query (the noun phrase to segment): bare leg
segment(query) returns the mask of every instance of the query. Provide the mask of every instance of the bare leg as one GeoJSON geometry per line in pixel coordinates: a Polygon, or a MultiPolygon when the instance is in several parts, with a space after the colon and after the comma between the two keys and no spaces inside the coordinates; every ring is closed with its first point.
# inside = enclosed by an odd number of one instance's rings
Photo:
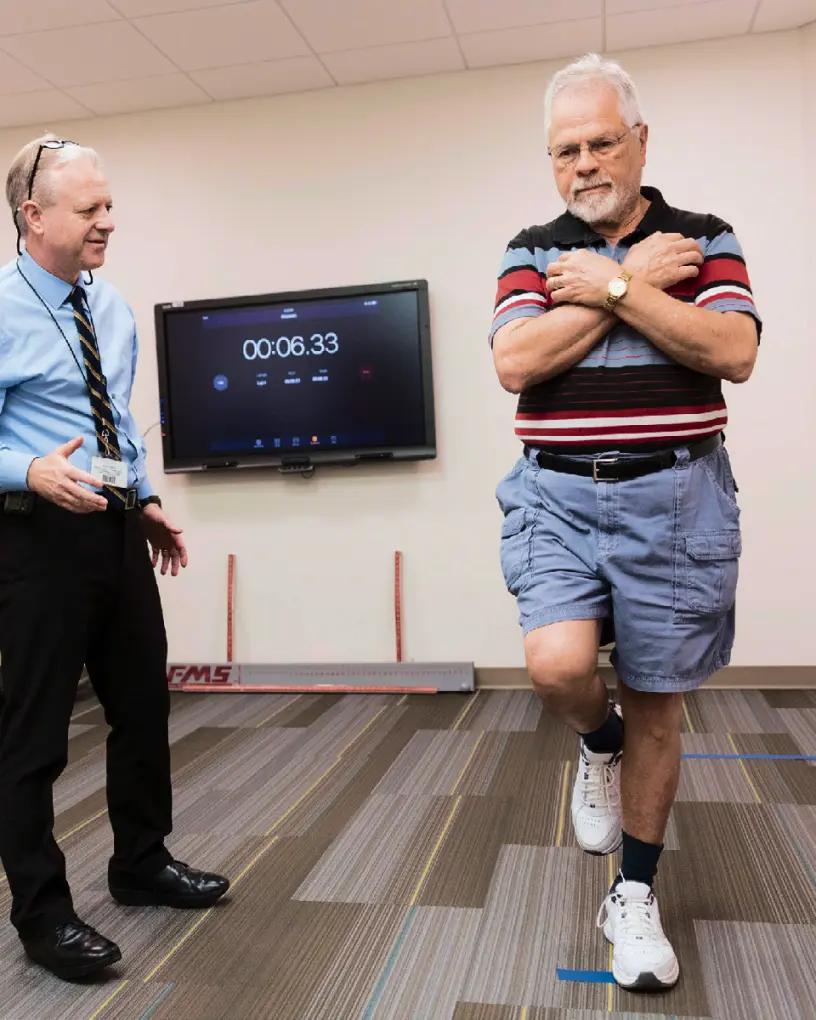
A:
{"type": "Polygon", "coordinates": [[[532,631],[525,637],[525,651],[527,666],[534,688],[549,712],[576,732],[587,733],[601,727],[608,717],[608,693],[597,672],[597,657],[601,623],[595,620],[561,621],[532,631]]]}
{"type": "Polygon", "coordinates": [[[621,782],[623,813],[623,827],[626,833],[647,843],[662,844],[670,811],[677,791],[681,754],[680,739],[682,694],[648,693],[635,691],[620,683],[619,687],[625,724],[621,782]]]}

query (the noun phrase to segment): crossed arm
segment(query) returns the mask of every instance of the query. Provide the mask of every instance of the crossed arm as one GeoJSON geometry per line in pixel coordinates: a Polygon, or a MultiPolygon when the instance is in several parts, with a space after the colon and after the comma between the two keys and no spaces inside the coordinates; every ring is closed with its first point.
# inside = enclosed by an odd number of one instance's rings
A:
{"type": "Polygon", "coordinates": [[[622,265],[595,252],[580,250],[564,254],[547,268],[548,284],[553,305],[543,316],[516,319],[502,327],[495,335],[493,346],[494,363],[502,387],[515,394],[557,375],[579,361],[622,319],[677,362],[702,373],[738,383],[749,379],[757,354],[757,329],[754,320],[744,313],[710,311],[675,299],[664,292],[668,287],[697,276],[704,258],[696,242],[681,235],[656,232],[631,248],[622,265]],[[612,313],[604,307],[609,281],[620,274],[622,267],[633,275],[627,294],[612,313]]]}

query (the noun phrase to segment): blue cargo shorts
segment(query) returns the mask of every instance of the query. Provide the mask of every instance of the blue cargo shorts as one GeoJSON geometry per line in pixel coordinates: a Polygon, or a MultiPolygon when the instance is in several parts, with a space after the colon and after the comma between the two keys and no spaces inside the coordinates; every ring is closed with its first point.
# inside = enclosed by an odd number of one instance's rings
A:
{"type": "MultiPolygon", "coordinates": [[[[736,488],[725,446],[691,462],[687,448],[677,448],[675,466],[629,480],[611,482],[540,468],[532,450],[527,450],[497,487],[496,495],[504,516],[501,540],[501,562],[507,589],[516,597],[523,633],[563,620],[604,619],[604,643],[614,635],[615,647],[610,658],[619,678],[631,688],[651,692],[680,692],[694,689],[729,662],[734,635],[735,599],[741,543],[736,488]]],[[[638,455],[618,453],[616,457],[633,458],[638,455]]]]}

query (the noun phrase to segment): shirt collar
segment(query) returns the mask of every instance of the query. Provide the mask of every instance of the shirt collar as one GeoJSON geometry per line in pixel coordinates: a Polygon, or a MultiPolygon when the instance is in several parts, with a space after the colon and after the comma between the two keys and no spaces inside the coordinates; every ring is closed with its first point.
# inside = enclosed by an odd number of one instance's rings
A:
{"type": "MultiPolygon", "coordinates": [[[[41,297],[54,309],[58,309],[67,301],[75,286],[55,276],[43,268],[25,249],[18,259],[19,267],[41,297]]],[[[77,281],[76,286],[83,287],[81,278],[77,281]]]]}
{"type": "MultiPolygon", "coordinates": [[[[672,228],[670,210],[659,189],[643,186],[640,190],[641,195],[650,201],[650,205],[643,218],[636,228],[620,241],[631,243],[640,238],[645,237],[659,230],[670,232],[672,228]]],[[[556,243],[573,244],[589,244],[596,241],[607,242],[589,225],[568,211],[555,220],[551,229],[556,243]]]]}

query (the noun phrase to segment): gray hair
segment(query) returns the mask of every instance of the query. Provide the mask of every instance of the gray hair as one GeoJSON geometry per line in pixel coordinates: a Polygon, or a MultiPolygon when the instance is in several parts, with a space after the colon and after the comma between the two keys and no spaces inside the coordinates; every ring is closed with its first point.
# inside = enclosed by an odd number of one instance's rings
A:
{"type": "Polygon", "coordinates": [[[570,89],[582,87],[592,83],[604,83],[614,88],[618,95],[621,116],[626,124],[630,127],[643,120],[636,88],[631,77],[618,63],[604,58],[596,53],[588,53],[557,72],[550,81],[545,97],[545,132],[549,136],[554,98],[561,93],[570,89]]]}
{"type": "MultiPolygon", "coordinates": [[[[28,198],[28,181],[40,147],[45,142],[61,140],[51,133],[46,134],[27,143],[16,155],[9,169],[6,184],[6,196],[15,222],[22,236],[26,235],[27,225],[21,207],[28,198]]],[[[55,149],[42,149],[31,197],[44,207],[55,202],[53,175],[54,169],[72,160],[83,157],[90,158],[97,166],[102,162],[96,150],[71,142],[55,149]]]]}

